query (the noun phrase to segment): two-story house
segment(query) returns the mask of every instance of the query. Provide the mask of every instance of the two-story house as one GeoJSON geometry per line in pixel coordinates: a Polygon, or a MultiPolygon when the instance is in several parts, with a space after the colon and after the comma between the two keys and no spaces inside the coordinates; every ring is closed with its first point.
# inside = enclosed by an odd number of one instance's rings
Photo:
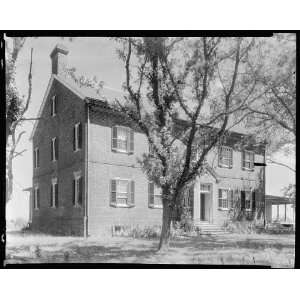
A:
{"type": "MultiPolygon", "coordinates": [[[[78,86],[64,76],[64,72],[68,51],[63,45],[57,45],[51,53],[52,73],[32,134],[33,152],[32,221],[32,229],[48,232],[81,235],[95,235],[111,231],[115,225],[132,226],[143,226],[160,225],[162,221],[162,209],[160,191],[149,181],[136,160],[149,150],[148,142],[145,136],[123,116],[115,112],[100,96],[85,88],[78,86]]],[[[240,203],[241,208],[252,214],[260,207],[264,196],[264,167],[255,167],[254,162],[264,162],[264,148],[260,146],[235,149],[233,141],[239,140],[243,135],[232,132],[223,145],[211,152],[208,158],[209,165],[208,172],[196,180],[191,190],[188,203],[191,208],[192,216],[196,224],[203,222],[221,224],[228,219],[228,214],[235,200],[240,203]]]]}

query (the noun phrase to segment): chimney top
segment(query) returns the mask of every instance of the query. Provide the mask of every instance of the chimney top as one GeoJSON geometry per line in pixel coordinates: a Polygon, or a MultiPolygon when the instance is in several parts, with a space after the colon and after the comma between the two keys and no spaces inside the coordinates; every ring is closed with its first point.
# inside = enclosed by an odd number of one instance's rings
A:
{"type": "Polygon", "coordinates": [[[57,44],[53,50],[52,51],[50,55],[51,58],[58,53],[62,53],[62,54],[66,55],[70,52],[69,51],[65,46],[61,44],[57,44]]]}
{"type": "Polygon", "coordinates": [[[68,50],[65,46],[61,44],[57,44],[53,50],[50,55],[52,66],[52,74],[64,76],[67,65],[67,55],[69,51],[68,50]]]}

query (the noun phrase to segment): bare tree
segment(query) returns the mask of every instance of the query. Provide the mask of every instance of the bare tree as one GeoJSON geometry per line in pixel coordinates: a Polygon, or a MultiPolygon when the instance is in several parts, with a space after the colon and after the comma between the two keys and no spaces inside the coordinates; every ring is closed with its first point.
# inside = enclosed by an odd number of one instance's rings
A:
{"type": "Polygon", "coordinates": [[[246,62],[247,55],[253,44],[253,39],[231,38],[174,38],[148,37],[146,38],[124,38],[118,39],[123,47],[119,51],[120,58],[124,61],[126,77],[125,88],[127,94],[125,99],[117,101],[116,108],[129,117],[147,137],[149,145],[152,150],[149,154],[145,154],[141,160],[142,167],[148,178],[161,188],[163,209],[162,228],[158,250],[167,249],[169,245],[171,221],[176,207],[181,202],[181,194],[186,186],[193,182],[207,167],[206,156],[220,141],[229,128],[240,122],[245,116],[241,114],[236,118],[230,120],[230,116],[235,112],[240,111],[254,89],[252,85],[242,85],[240,70],[246,70],[248,66],[246,62]]]}
{"type": "Polygon", "coordinates": [[[7,90],[6,95],[6,141],[7,151],[6,168],[7,172],[6,185],[6,203],[8,203],[11,199],[13,191],[13,159],[18,156],[23,154],[26,150],[25,149],[19,152],[15,152],[21,138],[25,131],[21,131],[18,135],[16,130],[21,126],[23,122],[30,119],[24,117],[27,111],[30,103],[32,92],[32,60],[33,50],[31,47],[30,57],[30,61],[28,77],[28,91],[26,100],[20,97],[15,85],[15,68],[16,62],[19,52],[23,46],[26,38],[13,38],[13,47],[11,57],[7,59],[6,78],[6,86],[7,90]]]}

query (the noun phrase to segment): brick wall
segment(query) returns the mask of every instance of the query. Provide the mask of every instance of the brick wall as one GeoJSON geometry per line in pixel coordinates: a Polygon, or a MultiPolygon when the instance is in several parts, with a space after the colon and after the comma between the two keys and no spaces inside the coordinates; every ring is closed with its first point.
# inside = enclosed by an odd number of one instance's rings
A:
{"type": "MultiPolygon", "coordinates": [[[[84,108],[84,102],[60,83],[55,80],[51,89],[39,122],[33,140],[33,149],[39,146],[40,158],[40,167],[33,170],[33,186],[38,183],[40,191],[40,210],[33,210],[33,219],[32,223],[33,229],[47,232],[83,235],[83,213],[84,207],[80,208],[74,208],[72,204],[72,188],[73,172],[81,170],[84,176],[84,148],[76,152],[73,151],[73,128],[76,122],[84,123],[85,119],[84,108]],[[58,208],[50,208],[51,179],[57,176],[58,184],[58,208]],[[51,161],[51,138],[58,136],[58,161],[54,162],[51,161]],[[50,114],[51,110],[51,97],[55,94],[57,97],[57,114],[53,118],[50,114]]],[[[83,131],[83,141],[84,139],[84,129],[83,131]]]]}
{"type": "Polygon", "coordinates": [[[134,154],[116,153],[111,151],[111,137],[112,131],[111,127],[114,125],[126,125],[122,120],[110,114],[92,111],[90,114],[89,137],[88,171],[89,185],[88,227],[90,235],[96,235],[105,232],[111,232],[112,225],[124,225],[143,226],[160,225],[162,218],[162,209],[152,208],[148,208],[148,181],[136,159],[141,158],[142,154],[148,151],[148,144],[146,138],[142,133],[135,131],[134,138],[134,154]],[[135,206],[130,208],[122,208],[110,206],[110,180],[116,177],[133,180],[135,181],[135,206]]]}

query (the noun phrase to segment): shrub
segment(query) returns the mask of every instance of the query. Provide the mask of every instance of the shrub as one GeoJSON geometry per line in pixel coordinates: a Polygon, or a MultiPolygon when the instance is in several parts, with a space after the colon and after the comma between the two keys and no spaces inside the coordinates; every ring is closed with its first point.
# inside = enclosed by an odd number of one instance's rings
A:
{"type": "Polygon", "coordinates": [[[142,227],[136,226],[116,225],[113,226],[112,235],[114,236],[129,237],[138,238],[155,239],[160,237],[161,228],[162,227],[157,225],[153,226],[142,227]]]}
{"type": "Polygon", "coordinates": [[[249,221],[245,220],[239,221],[233,221],[229,220],[225,222],[223,226],[225,230],[230,232],[233,233],[245,234],[245,233],[249,234],[258,233],[259,231],[259,229],[254,221],[249,221]]]}
{"type": "Polygon", "coordinates": [[[183,210],[180,221],[180,227],[184,229],[185,232],[192,232],[194,230],[193,221],[191,214],[188,208],[183,208],[183,210]]]}

